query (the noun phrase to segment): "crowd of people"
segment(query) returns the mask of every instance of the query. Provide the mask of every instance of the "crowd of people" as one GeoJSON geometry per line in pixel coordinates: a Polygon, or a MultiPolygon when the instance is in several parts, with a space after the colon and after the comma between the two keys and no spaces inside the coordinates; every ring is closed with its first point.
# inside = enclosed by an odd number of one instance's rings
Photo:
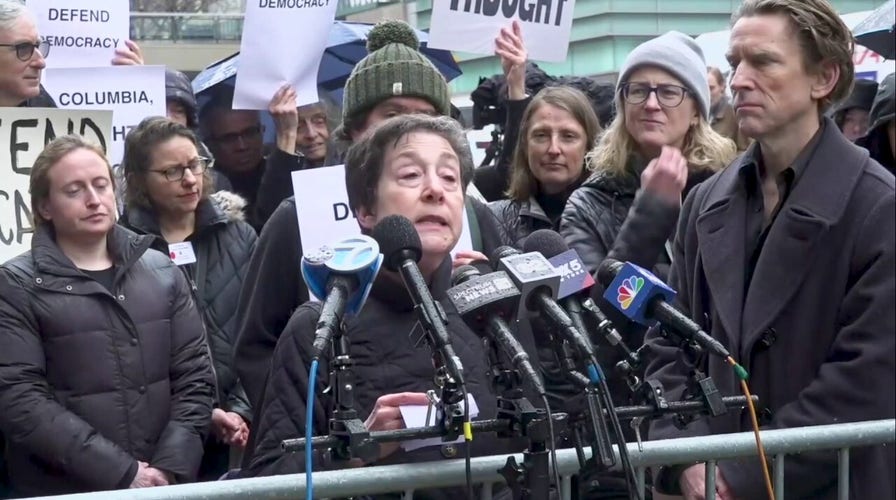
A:
{"type": "MultiPolygon", "coordinates": [[[[185,74],[166,70],[167,117],[148,117],[127,134],[120,171],[114,171],[103,150],[76,135],[61,136],[48,143],[31,167],[30,192],[34,231],[30,250],[0,265],[0,425],[3,495],[19,497],[146,487],[373,465],[408,463],[523,451],[526,442],[484,434],[471,441],[408,449],[383,443],[374,456],[341,463],[318,451],[310,469],[303,454],[281,452],[282,440],[305,436],[312,343],[321,313],[299,271],[303,248],[291,178],[294,171],[344,164],[348,202],[363,235],[394,214],[409,219],[421,239],[419,269],[433,298],[445,304],[446,326],[481,419],[494,417],[498,408],[481,339],[447,303],[453,269],[488,262],[503,245],[523,250],[530,235],[542,229],[557,232],[594,276],[608,259],[630,262],[651,271],[680,292],[675,305],[727,348],[750,374],[749,387],[760,397],[759,424],[768,429],[895,418],[896,400],[887,382],[896,379],[896,223],[894,74],[878,83],[854,79],[852,34],[827,0],[744,0],[734,13],[728,52],[731,74],[707,66],[695,39],[674,30],[642,43],[626,55],[608,103],[559,80],[532,92],[527,84],[528,52],[518,21],[501,30],[494,43],[506,84],[503,146],[487,176],[477,176],[463,127],[453,115],[448,83],[418,47],[412,28],[400,21],[383,21],[345,84],[341,107],[322,102],[298,107],[296,91],[286,84],[270,98],[274,142],[267,145],[260,111],[233,109],[233,88],[219,84],[200,105],[185,74]],[[473,249],[454,252],[467,217],[473,249]]],[[[382,268],[360,313],[344,323],[353,365],[355,409],[369,431],[405,428],[400,406],[429,404],[434,372],[430,353],[408,340],[419,319],[400,274],[382,268]]],[[[660,381],[668,400],[687,399],[693,370],[708,374],[723,395],[740,394],[739,382],[725,360],[711,356],[686,357],[661,328],[638,325],[612,307],[598,284],[589,293],[634,350],[646,345],[637,377],[660,381]]],[[[40,83],[47,51],[28,9],[15,0],[0,0],[0,107],[56,107],[40,83]]],[[[584,394],[568,380],[539,319],[519,318],[512,328],[543,378],[552,411],[582,414],[584,394]]],[[[875,445],[850,452],[850,499],[894,498],[895,448],[875,445]]],[[[817,452],[787,457],[785,498],[837,498],[837,453],[817,452]]],[[[715,471],[716,499],[764,499],[762,464],[754,459],[720,461],[715,471]]],[[[652,440],[750,431],[749,414],[737,411],[679,428],[671,419],[654,419],[642,434],[652,440]]],[[[706,465],[658,467],[649,475],[652,495],[704,499],[706,465]]],[[[598,467],[592,458],[576,477],[574,498],[628,498],[630,486],[621,474],[598,467]]],[[[614,405],[642,402],[613,367],[624,355],[593,335],[614,405]]],[[[313,434],[327,435],[334,408],[324,357],[314,388],[313,434]]],[[[143,64],[140,47],[130,42],[116,53],[112,64],[143,64]]],[[[426,498],[462,498],[466,492],[445,487],[416,493],[426,498]]],[[[572,446],[564,433],[555,446],[572,446]]]]}

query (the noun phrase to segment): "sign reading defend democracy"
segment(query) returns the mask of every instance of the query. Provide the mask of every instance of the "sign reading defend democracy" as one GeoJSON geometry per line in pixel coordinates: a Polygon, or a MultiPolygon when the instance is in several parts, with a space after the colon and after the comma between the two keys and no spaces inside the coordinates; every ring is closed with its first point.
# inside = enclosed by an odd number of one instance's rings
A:
{"type": "Polygon", "coordinates": [[[479,54],[494,55],[496,39],[502,27],[509,27],[514,19],[519,21],[530,60],[561,62],[566,61],[574,12],[575,0],[433,0],[428,47],[479,54]]]}
{"type": "Polygon", "coordinates": [[[77,134],[104,148],[108,146],[111,132],[112,113],[108,111],[82,111],[45,108],[16,108],[0,108],[0,206],[0,264],[30,248],[32,231],[29,186],[29,178],[34,161],[47,143],[55,137],[70,134],[77,134]]]}
{"type": "Polygon", "coordinates": [[[317,85],[318,70],[335,17],[338,0],[247,0],[240,51],[239,69],[236,75],[233,109],[244,109],[266,110],[275,92],[285,83],[290,83],[297,93],[297,106],[318,102],[317,85]]]}
{"type": "MultiPolygon", "coordinates": [[[[298,220],[303,251],[312,251],[324,245],[336,243],[346,238],[360,234],[360,228],[349,206],[345,182],[345,174],[344,165],[296,171],[292,172],[292,179],[298,220]]],[[[465,250],[472,250],[472,244],[466,212],[464,212],[463,231],[454,251],[465,250]]]]}
{"type": "Polygon", "coordinates": [[[116,46],[124,46],[124,41],[128,39],[130,27],[130,6],[128,0],[104,0],[100,2],[93,0],[27,0],[27,7],[35,14],[38,31],[42,38],[48,41],[51,47],[46,63],[48,68],[93,67],[110,66],[116,46]]]}
{"type": "Polygon", "coordinates": [[[97,109],[113,111],[113,127],[108,156],[113,165],[117,167],[123,158],[124,140],[127,132],[148,116],[166,116],[164,66],[109,66],[98,68],[73,68],[46,70],[44,77],[44,86],[60,108],[77,109],[97,109]]]}

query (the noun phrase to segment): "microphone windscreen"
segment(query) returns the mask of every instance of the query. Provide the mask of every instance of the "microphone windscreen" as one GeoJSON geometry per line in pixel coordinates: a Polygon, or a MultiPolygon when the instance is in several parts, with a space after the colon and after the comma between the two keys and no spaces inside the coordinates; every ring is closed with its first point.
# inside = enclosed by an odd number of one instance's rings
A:
{"type": "Polygon", "coordinates": [[[422,255],[422,246],[420,238],[412,222],[404,216],[398,215],[390,215],[381,220],[372,230],[372,236],[377,242],[384,257],[384,265],[389,271],[397,272],[403,259],[410,258],[418,263],[422,255]]]}
{"type": "Polygon", "coordinates": [[[526,239],[524,243],[524,253],[535,252],[540,253],[549,259],[569,250],[568,246],[561,235],[553,230],[545,229],[540,229],[530,234],[526,239]]]}
{"type": "Polygon", "coordinates": [[[465,282],[471,278],[481,274],[479,270],[472,265],[463,265],[454,270],[451,279],[451,286],[453,287],[465,282]]]}
{"type": "Polygon", "coordinates": [[[504,245],[506,246],[501,246],[495,249],[490,256],[489,260],[495,268],[493,269],[498,269],[499,264],[501,259],[515,255],[521,254],[522,252],[510,246],[504,245]]]}
{"type": "Polygon", "coordinates": [[[606,258],[599,266],[596,274],[598,282],[605,288],[609,288],[622,267],[623,267],[624,263],[612,258],[606,258]]]}

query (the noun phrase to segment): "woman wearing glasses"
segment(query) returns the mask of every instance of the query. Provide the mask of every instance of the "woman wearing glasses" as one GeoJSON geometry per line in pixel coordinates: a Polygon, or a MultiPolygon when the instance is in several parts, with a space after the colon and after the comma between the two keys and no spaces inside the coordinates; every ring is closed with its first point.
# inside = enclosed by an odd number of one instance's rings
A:
{"type": "Polygon", "coordinates": [[[570,198],[562,217],[560,230],[570,246],[576,250],[592,273],[612,250],[614,258],[631,261],[649,269],[659,266],[661,279],[669,263],[664,248],[674,229],[682,199],[692,187],[728,164],[736,154],[734,144],[713,131],[709,123],[710,98],[703,53],[691,38],[678,32],[671,32],[640,45],[630,53],[620,72],[616,99],[617,115],[588,156],[592,175],[570,198]]]}
{"type": "MultiPolygon", "coordinates": [[[[682,201],[688,190],[728,164],[735,156],[735,144],[712,130],[709,122],[710,96],[703,54],[692,39],[678,32],[671,32],[640,45],[630,53],[620,72],[616,101],[617,115],[588,156],[592,176],[570,196],[561,220],[560,231],[571,248],[575,249],[591,272],[595,272],[607,255],[651,269],[665,280],[670,262],[666,252],[666,243],[673,234],[682,201]]],[[[608,306],[603,308],[632,349],[643,343],[644,329],[627,321],[608,306]]],[[[608,377],[608,385],[616,405],[629,404],[631,392],[621,377],[608,377]]],[[[600,363],[607,369],[619,361],[614,351],[602,349],[600,363]]],[[[591,295],[601,304],[603,290],[595,285],[591,295]]],[[[615,484],[612,478],[600,476],[600,484],[604,487],[615,484]]],[[[634,432],[628,432],[627,441],[635,440],[634,432]]],[[[623,488],[619,488],[621,498],[626,498],[623,488]]],[[[580,484],[592,484],[586,478],[580,484]]]]}
{"type": "Polygon", "coordinates": [[[212,414],[212,432],[217,439],[207,442],[199,479],[217,478],[228,470],[230,445],[241,451],[246,442],[251,411],[231,363],[237,327],[236,307],[246,268],[255,246],[256,234],[244,219],[245,200],[224,190],[211,195],[211,161],[198,155],[198,139],[189,128],[163,117],[152,117],[144,120],[127,135],[122,166],[126,183],[124,196],[125,208],[122,224],[138,233],[156,236],[153,247],[169,255],[186,276],[191,286],[204,321],[218,383],[217,405],[212,414]]]}

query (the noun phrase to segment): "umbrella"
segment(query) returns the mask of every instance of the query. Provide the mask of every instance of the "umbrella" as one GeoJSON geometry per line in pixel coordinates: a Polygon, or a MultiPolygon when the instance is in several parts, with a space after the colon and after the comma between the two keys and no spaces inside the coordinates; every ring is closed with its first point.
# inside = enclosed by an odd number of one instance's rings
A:
{"type": "MultiPolygon", "coordinates": [[[[334,100],[341,103],[341,91],[355,64],[367,55],[366,46],[367,34],[373,26],[372,24],[335,21],[330,33],[327,45],[319,67],[318,78],[318,86],[329,93],[334,100]]],[[[239,52],[212,64],[197,75],[192,82],[194,93],[199,94],[219,84],[234,85],[235,77],[239,64],[239,52]]],[[[420,50],[449,81],[460,75],[461,71],[451,52],[446,50],[427,48],[428,33],[415,29],[416,34],[421,43],[420,50]]]]}
{"type": "Polygon", "coordinates": [[[853,33],[858,43],[876,52],[887,59],[896,59],[896,37],[894,37],[894,18],[896,18],[896,0],[889,0],[874,11],[866,18],[854,27],[853,33]]]}

